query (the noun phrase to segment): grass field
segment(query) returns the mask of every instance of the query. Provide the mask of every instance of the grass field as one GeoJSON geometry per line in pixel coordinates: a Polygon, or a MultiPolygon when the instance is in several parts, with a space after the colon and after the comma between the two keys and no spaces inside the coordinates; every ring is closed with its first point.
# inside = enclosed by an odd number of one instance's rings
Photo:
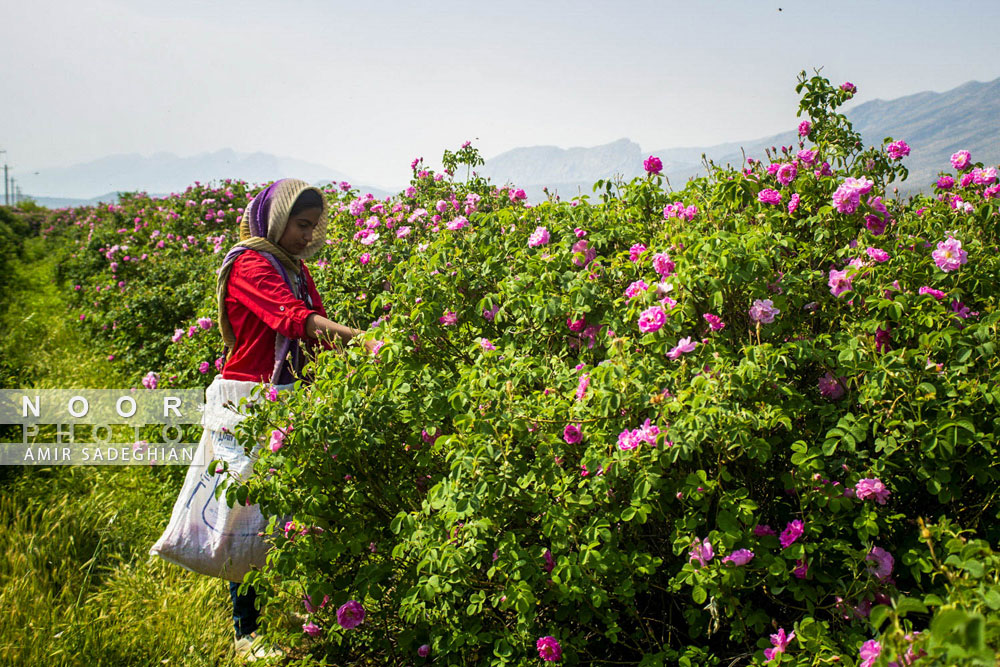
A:
{"type": "MultiPolygon", "coordinates": [[[[233,665],[231,607],[225,581],[196,575],[147,555],[149,548],[165,526],[185,469],[178,467],[53,467],[5,468],[0,473],[0,605],[6,617],[0,625],[0,665],[233,665]]],[[[29,239],[23,261],[16,266],[14,288],[5,298],[8,307],[1,320],[5,334],[0,345],[4,366],[0,386],[11,388],[114,388],[127,386],[101,352],[90,348],[79,336],[54,279],[54,262],[41,239],[29,239]]]]}

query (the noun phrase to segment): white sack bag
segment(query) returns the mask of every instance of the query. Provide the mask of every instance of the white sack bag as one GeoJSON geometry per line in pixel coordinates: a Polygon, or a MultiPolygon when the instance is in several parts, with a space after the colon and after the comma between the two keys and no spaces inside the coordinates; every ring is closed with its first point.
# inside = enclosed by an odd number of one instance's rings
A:
{"type": "MultiPolygon", "coordinates": [[[[227,478],[227,474],[217,474],[208,466],[214,459],[228,464],[229,474],[244,481],[252,475],[255,456],[247,456],[231,432],[245,416],[223,406],[230,402],[236,406],[241,398],[250,398],[258,383],[227,380],[217,376],[206,392],[206,403],[202,421],[204,430],[192,463],[188,469],[180,494],[175,502],[169,524],[149,553],[194,572],[241,583],[247,571],[264,567],[269,546],[262,535],[268,523],[257,505],[237,505],[229,507],[224,493],[216,500],[215,489],[227,478]]],[[[278,385],[279,390],[289,389],[292,385],[278,385]]]]}

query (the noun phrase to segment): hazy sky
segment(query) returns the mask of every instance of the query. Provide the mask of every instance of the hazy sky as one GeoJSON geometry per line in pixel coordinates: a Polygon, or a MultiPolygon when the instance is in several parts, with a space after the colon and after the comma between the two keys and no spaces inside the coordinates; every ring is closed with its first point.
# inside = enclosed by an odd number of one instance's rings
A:
{"type": "Polygon", "coordinates": [[[407,181],[409,160],[419,155],[438,166],[442,150],[473,138],[486,157],[525,145],[594,146],[627,136],[648,150],[755,138],[792,128],[797,101],[794,81],[798,71],[821,66],[833,81],[851,80],[859,86],[858,101],[892,98],[924,90],[943,91],[970,80],[988,81],[1000,76],[996,33],[1000,2],[730,0],[715,2],[462,1],[390,2],[175,0],[5,0],[0,20],[0,147],[20,170],[68,165],[116,153],[170,151],[184,156],[229,147],[242,152],[262,151],[324,164],[370,184],[397,185],[407,181]]]}

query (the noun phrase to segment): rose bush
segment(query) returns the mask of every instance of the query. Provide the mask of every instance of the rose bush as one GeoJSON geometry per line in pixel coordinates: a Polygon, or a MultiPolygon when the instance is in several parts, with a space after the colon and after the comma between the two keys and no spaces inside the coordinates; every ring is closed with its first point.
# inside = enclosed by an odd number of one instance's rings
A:
{"type": "MultiPolygon", "coordinates": [[[[473,173],[481,161],[471,145],[446,154],[441,174],[414,160],[411,186],[387,201],[332,187],[328,246],[312,271],[332,319],[364,328],[383,345],[372,355],[357,345],[319,356],[309,368],[314,383],[258,405],[240,432],[249,448],[260,443],[257,477],[226,489],[231,502],[257,501],[274,519],[268,569],[247,576],[269,595],[268,615],[284,607],[308,615],[285,639],[302,647],[304,664],[322,659],[363,664],[603,664],[992,664],[1000,643],[997,541],[998,289],[1000,282],[995,177],[971,155],[956,153],[952,180],[938,179],[936,195],[901,201],[891,195],[910,147],[891,138],[868,149],[838,109],[857,89],[802,75],[800,142],[735,168],[716,166],[678,192],[667,192],[656,168],[629,183],[598,182],[594,196],[532,204],[513,186],[496,187],[473,173]]],[[[198,368],[221,350],[217,332],[196,322],[215,315],[211,291],[219,257],[174,251],[155,256],[161,281],[198,265],[205,274],[168,294],[173,316],[142,309],[141,264],[122,291],[80,296],[97,334],[118,346],[138,382],[150,371],[186,384],[210,377],[198,368]],[[153,329],[161,352],[142,357],[120,331],[125,323],[153,329]]],[[[94,238],[66,264],[68,279],[103,286],[123,271],[108,218],[156,206],[138,197],[114,212],[67,213],[59,232],[82,241],[84,215],[95,216],[94,238]]],[[[178,218],[161,222],[197,239],[235,227],[235,210],[216,223],[175,208],[178,218]]]]}

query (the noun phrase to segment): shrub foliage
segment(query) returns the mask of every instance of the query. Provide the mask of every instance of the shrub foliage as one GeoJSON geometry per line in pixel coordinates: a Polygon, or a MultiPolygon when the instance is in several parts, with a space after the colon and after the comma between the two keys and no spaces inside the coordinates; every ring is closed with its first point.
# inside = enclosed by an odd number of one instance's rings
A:
{"type": "MultiPolygon", "coordinates": [[[[570,664],[993,664],[1000,645],[997,539],[998,318],[997,172],[958,153],[932,195],[901,201],[891,195],[909,147],[891,138],[866,149],[839,109],[855,90],[801,74],[800,142],[734,168],[706,163],[707,175],[671,193],[652,159],[644,179],[597,182],[592,196],[530,204],[515,186],[496,187],[473,172],[482,160],[471,145],[446,154],[441,174],[415,160],[410,188],[385,202],[333,185],[328,245],[312,270],[332,319],[364,327],[384,345],[373,356],[357,345],[320,355],[308,368],[311,383],[256,407],[240,433],[259,453],[257,477],[227,490],[231,502],[257,502],[273,517],[269,567],[248,579],[269,592],[271,610],[292,607],[308,616],[291,637],[307,664],[322,657],[365,664],[523,665],[551,659],[570,664]]],[[[216,331],[195,322],[214,315],[214,272],[249,194],[244,183],[223,183],[157,201],[138,193],[111,207],[59,212],[50,233],[67,240],[63,275],[76,292],[82,320],[134,375],[177,385],[206,384],[222,346],[216,331]]]]}

